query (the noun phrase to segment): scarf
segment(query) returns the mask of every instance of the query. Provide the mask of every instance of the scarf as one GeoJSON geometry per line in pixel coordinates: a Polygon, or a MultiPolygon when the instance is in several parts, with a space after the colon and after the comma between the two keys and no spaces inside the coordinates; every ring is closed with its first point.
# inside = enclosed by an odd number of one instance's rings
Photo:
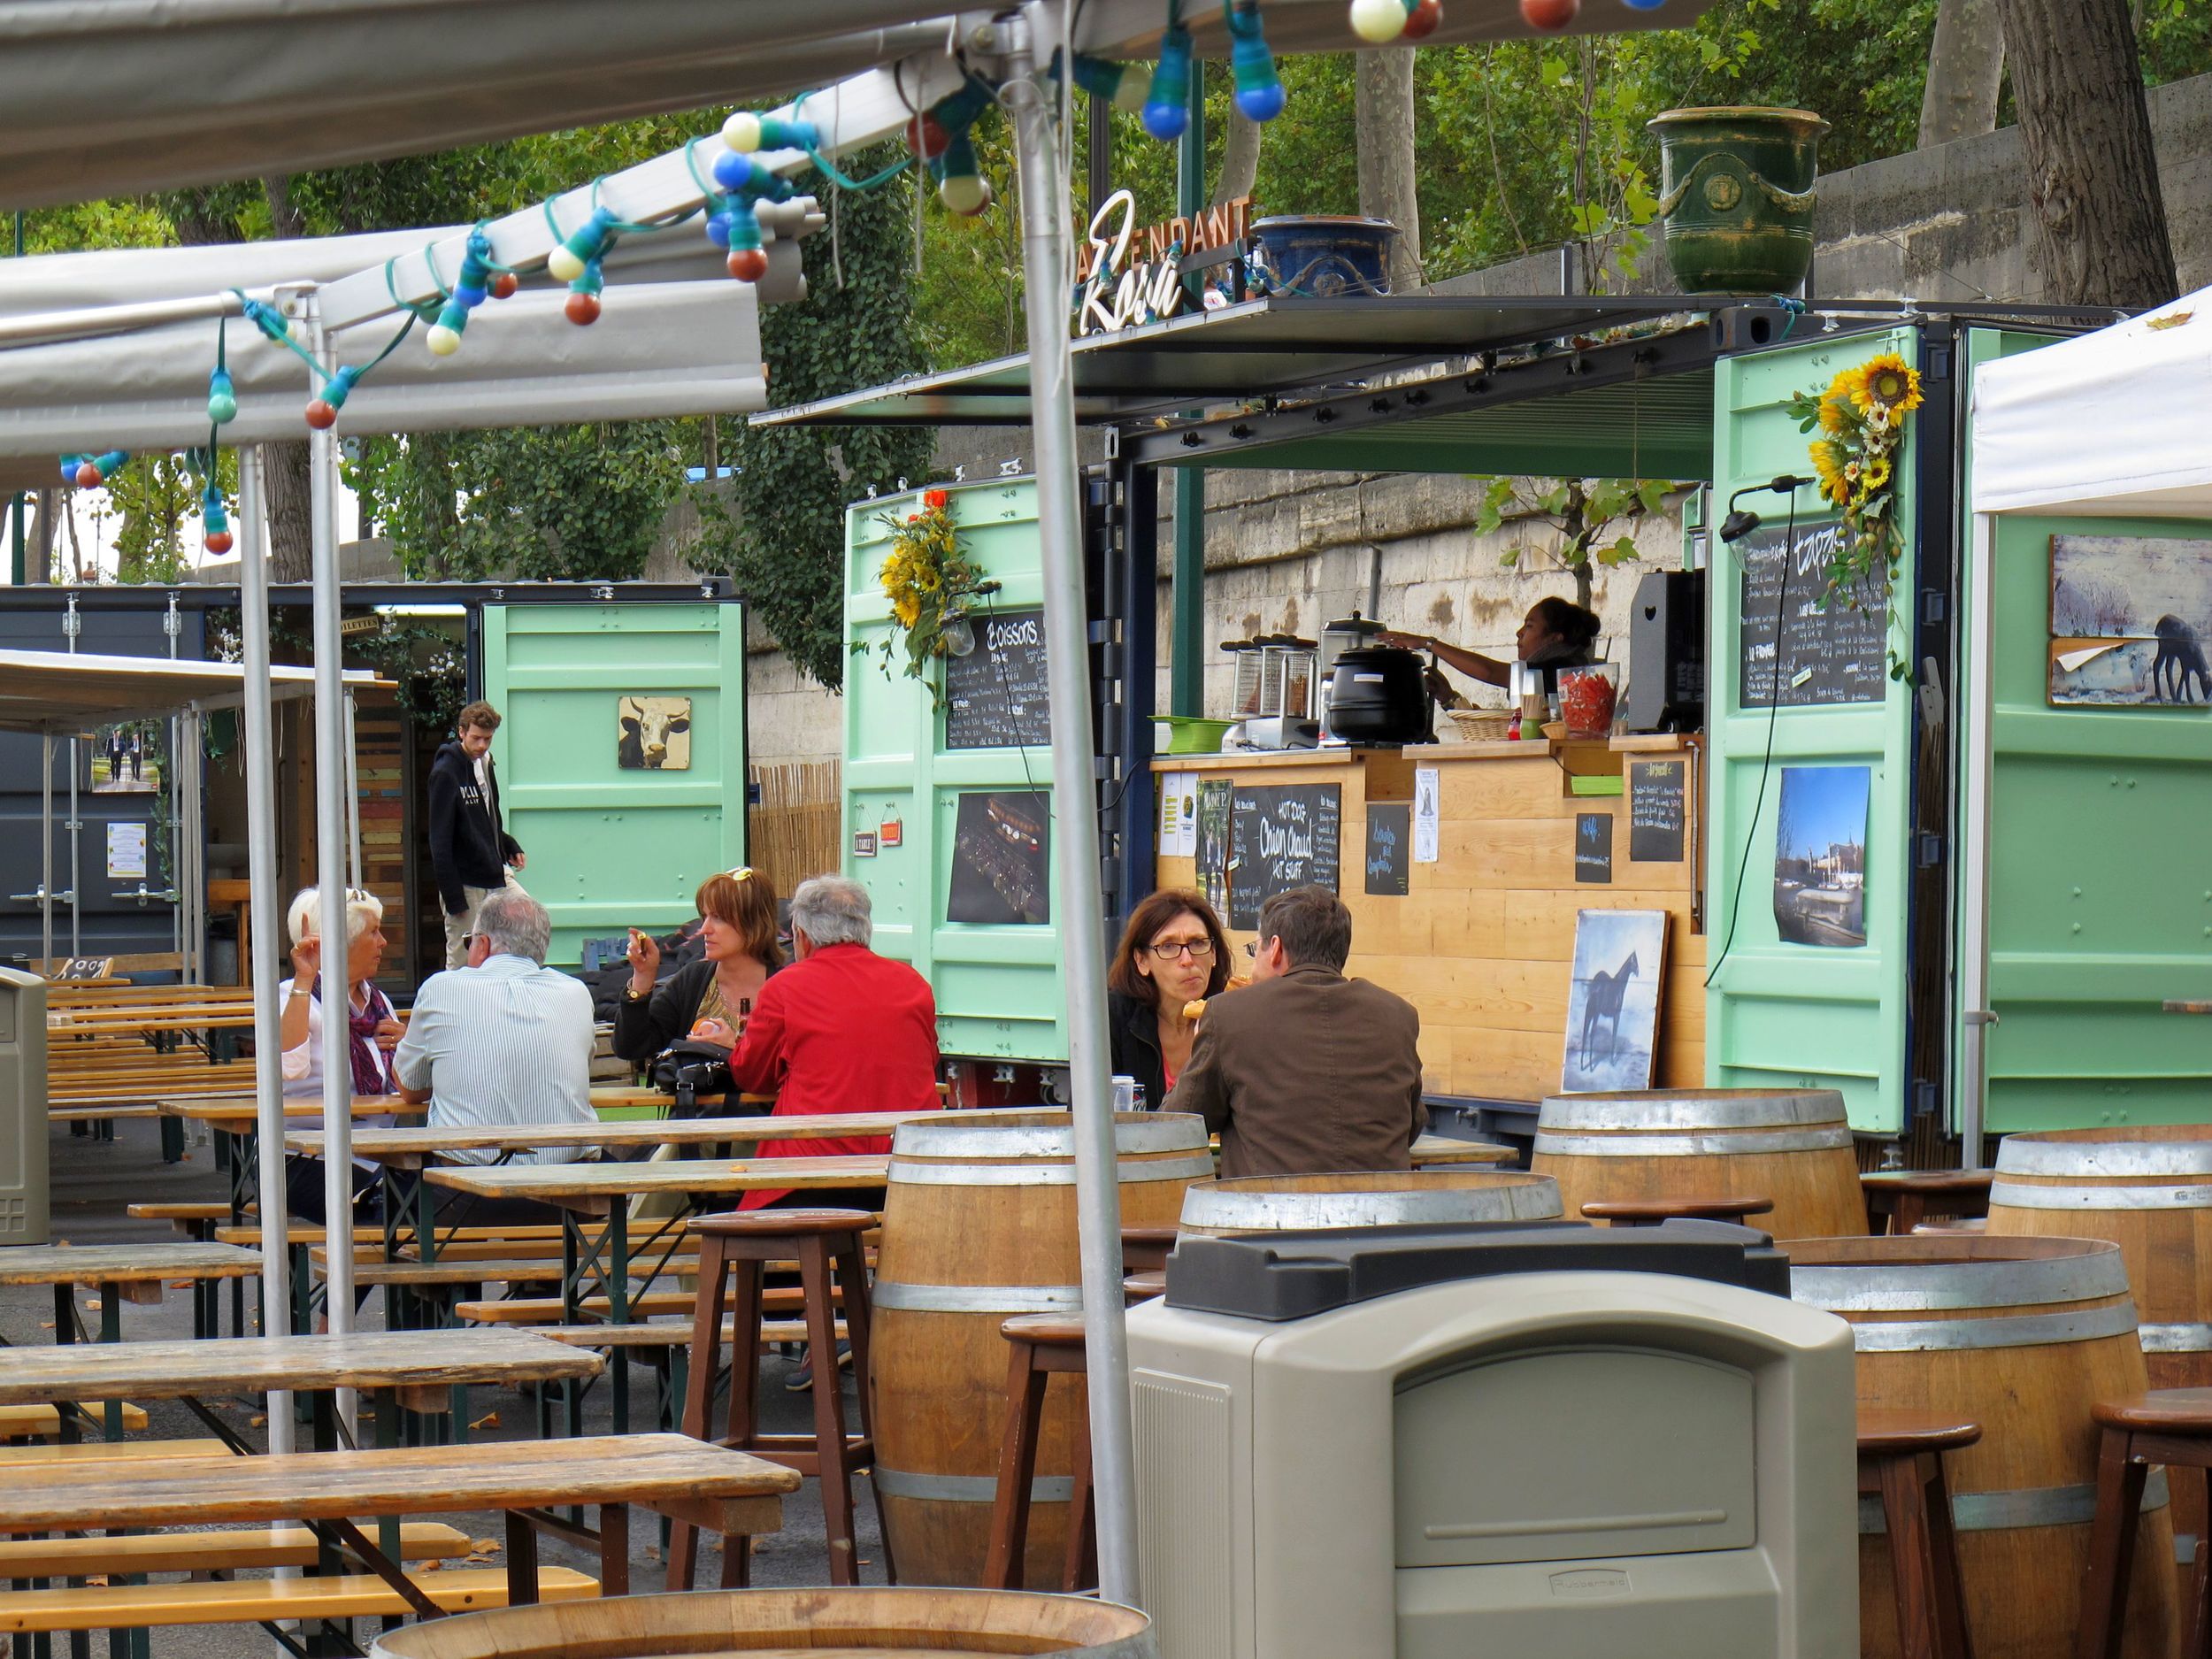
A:
{"type": "MultiPolygon", "coordinates": [[[[371,986],[363,1009],[357,1013],[348,1005],[351,1079],[354,1094],[380,1095],[394,1092],[388,1058],[374,1042],[378,1025],[393,1015],[392,1006],[387,996],[371,986]]],[[[319,979],[310,994],[319,1002],[319,979]]]]}

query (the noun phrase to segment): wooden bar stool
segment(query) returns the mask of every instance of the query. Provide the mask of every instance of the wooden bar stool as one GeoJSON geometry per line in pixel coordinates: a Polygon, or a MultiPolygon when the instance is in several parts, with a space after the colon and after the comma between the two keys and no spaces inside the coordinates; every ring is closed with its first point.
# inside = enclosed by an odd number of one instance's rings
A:
{"type": "MultiPolygon", "coordinates": [[[[873,1461],[868,1389],[869,1296],[861,1234],[875,1222],[869,1212],[836,1209],[768,1209],[692,1218],[686,1231],[698,1240],[697,1288],[683,1432],[819,1479],[833,1586],[858,1583],[850,1472],[873,1461]],[[815,1430],[810,1435],[763,1435],[757,1428],[757,1393],[764,1274],[767,1263],[792,1261],[799,1266],[814,1380],[815,1430]],[[861,1379],[858,1434],[846,1432],[835,1327],[838,1302],[839,1291],[856,1373],[861,1379]],[[726,1434],[717,1440],[709,1431],[710,1407],[718,1365],[726,1285],[732,1317],[730,1383],[726,1434]]],[[[672,1528],[667,1582],[671,1589],[692,1589],[697,1543],[695,1527],[679,1521],[672,1528]]],[[[749,1582],[749,1540],[725,1540],[722,1587],[743,1587],[749,1582]]]]}
{"type": "MultiPolygon", "coordinates": [[[[2078,1659],[2116,1659],[2121,1653],[2139,1515],[2147,1478],[2153,1465],[2212,1471],[2212,1388],[2165,1389],[2095,1404],[2092,1416],[2101,1429],[2098,1476],[2098,1495],[2076,1648],[2078,1659]]],[[[2212,1648],[2212,1550],[2199,1541],[2192,1591],[2184,1621],[2183,1659],[2202,1659],[2212,1648]]]]}
{"type": "Polygon", "coordinates": [[[1882,1171],[1863,1172],[1860,1177],[1872,1233],[1910,1234],[1929,1216],[1978,1217],[1987,1216],[1993,1171],[1882,1171]]]}
{"type": "Polygon", "coordinates": [[[1665,1197],[1635,1200],[1594,1201],[1581,1205],[1582,1216],[1594,1220],[1605,1220],[1615,1228],[1657,1225],[1670,1219],[1705,1219],[1741,1224],[1747,1217],[1769,1213],[1775,1208],[1771,1197],[1747,1195],[1740,1197],[1665,1197]]]}
{"type": "Polygon", "coordinates": [[[1888,1543],[1901,1652],[1909,1659],[1971,1659],[1943,1455],[1978,1440],[1981,1426],[1972,1421],[1899,1409],[1861,1409],[1857,1421],[1858,1492],[1880,1498],[1888,1543]]]}
{"type": "Polygon", "coordinates": [[[1125,1225],[1122,1230],[1123,1268],[1125,1274],[1163,1270],[1179,1236],[1179,1229],[1172,1226],[1145,1226],[1125,1225]]]}
{"type": "MultiPolygon", "coordinates": [[[[982,1588],[1021,1590],[1041,1414],[1047,1385],[1052,1374],[1085,1375],[1084,1326],[1080,1318],[1056,1315],[1029,1315],[1007,1319],[1000,1327],[1010,1346],[1007,1404],[989,1547],[982,1588]]],[[[1095,1539],[1087,1413],[1077,1413],[1068,1541],[1061,1590],[1071,1593],[1095,1581],[1095,1539]]]]}

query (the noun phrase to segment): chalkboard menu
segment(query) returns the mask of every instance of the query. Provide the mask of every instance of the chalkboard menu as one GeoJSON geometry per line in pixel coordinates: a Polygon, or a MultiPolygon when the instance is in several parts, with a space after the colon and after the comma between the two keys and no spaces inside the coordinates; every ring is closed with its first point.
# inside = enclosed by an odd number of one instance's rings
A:
{"type": "Polygon", "coordinates": [[[1821,608],[1829,568],[1844,532],[1838,522],[1799,526],[1786,568],[1782,554],[1786,526],[1764,526],[1734,545],[1741,560],[1739,706],[1745,708],[1773,706],[1778,701],[1784,707],[1881,702],[1887,693],[1887,600],[1877,592],[1866,595],[1863,608],[1852,608],[1840,595],[1821,608]]]}
{"type": "Polygon", "coordinates": [[[1609,884],[1612,879],[1612,856],[1615,817],[1609,813],[1577,814],[1574,864],[1576,882],[1583,884],[1609,884]]]}
{"type": "Polygon", "coordinates": [[[1276,894],[1307,885],[1317,885],[1335,892],[1340,883],[1340,787],[1332,785],[1235,786],[1231,803],[1230,926],[1240,930],[1256,929],[1263,902],[1276,894]]]}
{"type": "Polygon", "coordinates": [[[1370,803],[1366,811],[1365,893],[1379,896],[1398,896],[1409,895],[1412,807],[1410,803],[1370,803]]]}
{"type": "Polygon", "coordinates": [[[1041,609],[997,612],[972,618],[976,645],[967,656],[944,657],[947,705],[945,748],[949,750],[1023,746],[1048,746],[1050,740],[1046,648],[1041,609]]]}
{"type": "Polygon", "coordinates": [[[1627,764],[1627,796],[1631,829],[1629,858],[1637,862],[1678,863],[1684,859],[1686,816],[1687,764],[1683,758],[1632,759],[1627,764]]]}

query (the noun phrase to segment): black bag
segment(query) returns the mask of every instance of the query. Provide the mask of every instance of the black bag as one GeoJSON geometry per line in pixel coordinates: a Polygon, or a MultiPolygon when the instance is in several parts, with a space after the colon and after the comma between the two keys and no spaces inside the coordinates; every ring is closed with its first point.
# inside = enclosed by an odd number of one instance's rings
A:
{"type": "Polygon", "coordinates": [[[671,1044],[651,1061],[649,1074],[652,1087],[675,1097],[671,1115],[678,1118],[701,1116],[696,1104],[699,1096],[722,1096],[735,1093],[728,1062],[732,1050],[718,1044],[687,1038],[671,1044]]]}

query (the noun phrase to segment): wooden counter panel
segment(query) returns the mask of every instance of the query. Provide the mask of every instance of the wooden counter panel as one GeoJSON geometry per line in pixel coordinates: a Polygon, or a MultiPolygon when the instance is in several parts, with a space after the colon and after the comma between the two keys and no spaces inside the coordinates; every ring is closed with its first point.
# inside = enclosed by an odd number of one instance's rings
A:
{"type": "MultiPolygon", "coordinates": [[[[1551,754],[1509,745],[1462,745],[1324,760],[1302,755],[1287,763],[1221,757],[1198,770],[1245,783],[1340,783],[1343,831],[1340,893],[1354,916],[1354,954],[1348,970],[1405,996],[1421,1013],[1425,1079],[1435,1094],[1533,1101],[1559,1089],[1577,912],[1585,909],[1666,910],[1671,915],[1655,1086],[1696,1087],[1704,1083],[1704,975],[1708,941],[1692,930],[1698,803],[1693,799],[1683,860],[1667,864],[1631,861],[1625,797],[1569,795],[1566,772],[1551,754]],[[1369,896],[1364,891],[1362,855],[1371,760],[1380,799],[1408,800],[1413,766],[1436,765],[1440,773],[1439,862],[1410,864],[1407,897],[1369,896]],[[1572,852],[1576,816],[1594,811],[1615,818],[1611,884],[1576,883],[1572,852]]],[[[1156,866],[1159,886],[1195,886],[1194,860],[1164,856],[1156,866]]],[[[1233,934],[1240,964],[1246,933],[1233,934]]]]}

